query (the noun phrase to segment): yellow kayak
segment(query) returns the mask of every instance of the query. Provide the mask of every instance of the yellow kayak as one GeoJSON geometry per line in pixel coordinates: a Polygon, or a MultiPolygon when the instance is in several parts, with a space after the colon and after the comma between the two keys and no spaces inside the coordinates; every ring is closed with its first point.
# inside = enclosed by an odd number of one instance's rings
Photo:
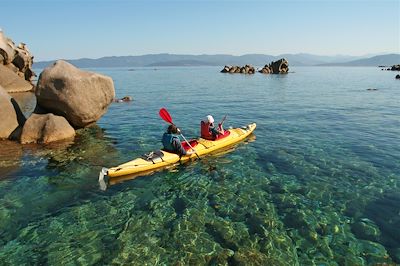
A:
{"type": "MultiPolygon", "coordinates": [[[[256,129],[256,124],[252,123],[245,127],[224,130],[226,131],[225,137],[217,140],[208,140],[201,138],[189,141],[191,145],[195,150],[197,154],[186,155],[181,157],[179,155],[162,150],[155,151],[133,160],[109,169],[103,168],[98,179],[104,178],[104,174],[111,178],[116,177],[134,174],[139,174],[141,173],[146,174],[153,171],[197,158],[197,155],[202,156],[230,146],[241,141],[250,135],[256,129]]],[[[184,147],[188,146],[186,142],[182,143],[184,147]]],[[[187,150],[191,150],[189,147],[187,150]]]]}

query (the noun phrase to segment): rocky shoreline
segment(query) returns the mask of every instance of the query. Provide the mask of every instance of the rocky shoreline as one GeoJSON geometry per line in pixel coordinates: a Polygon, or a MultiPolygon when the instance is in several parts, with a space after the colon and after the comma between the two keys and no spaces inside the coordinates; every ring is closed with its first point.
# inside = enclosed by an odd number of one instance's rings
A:
{"type": "Polygon", "coordinates": [[[0,118],[2,122],[0,126],[0,139],[16,140],[22,144],[35,143],[41,143],[45,144],[56,141],[74,139],[76,129],[87,127],[93,124],[105,114],[109,105],[114,101],[115,97],[114,83],[111,77],[79,69],[69,63],[62,60],[57,61],[43,70],[39,77],[36,87],[31,83],[35,75],[32,70],[33,57],[24,43],[15,48],[14,42],[8,38],[0,30],[0,70],[2,74],[0,80],[0,118]],[[32,113],[22,111],[18,103],[12,96],[27,91],[33,91],[36,99],[36,105],[32,113]],[[24,116],[29,113],[29,118],[24,116]]]}

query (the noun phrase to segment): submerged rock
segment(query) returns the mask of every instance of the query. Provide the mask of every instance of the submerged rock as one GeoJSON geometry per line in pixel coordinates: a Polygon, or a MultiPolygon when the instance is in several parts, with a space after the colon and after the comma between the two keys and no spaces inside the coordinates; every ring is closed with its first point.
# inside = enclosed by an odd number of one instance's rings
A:
{"type": "Polygon", "coordinates": [[[367,264],[371,265],[375,265],[385,263],[391,263],[391,260],[385,248],[385,247],[378,243],[371,241],[364,240],[360,240],[359,243],[362,253],[366,258],[369,263],[367,264]]]}
{"type": "Polygon", "coordinates": [[[392,255],[395,262],[400,263],[400,248],[395,248],[392,253],[391,255],[392,255]]]}
{"type": "Polygon", "coordinates": [[[232,259],[233,265],[285,265],[282,263],[286,263],[289,265],[295,265],[298,264],[294,261],[283,261],[282,258],[268,254],[269,253],[265,254],[256,249],[248,247],[244,247],[236,251],[232,259]]]}
{"type": "Polygon", "coordinates": [[[83,71],[79,69],[67,62],[60,60],[47,68],[41,73],[38,81],[36,93],[38,105],[45,110],[65,117],[74,127],[79,128],[84,127],[97,121],[106,111],[108,107],[115,97],[115,93],[113,81],[110,77],[91,72],[83,71]]]}
{"type": "MultiPolygon", "coordinates": [[[[2,142],[1,140],[0,159],[0,179],[1,179],[8,176],[9,177],[13,177],[13,172],[19,170],[20,168],[21,162],[21,158],[23,154],[23,146],[16,142],[15,141],[3,140],[2,142]]],[[[6,221],[2,220],[4,221],[0,222],[1,227],[1,223],[6,221]]]]}
{"type": "Polygon", "coordinates": [[[357,238],[373,241],[377,242],[378,241],[381,234],[381,233],[378,227],[372,220],[365,218],[364,218],[359,221],[353,224],[351,228],[352,228],[353,233],[355,234],[357,238]]]}
{"type": "Polygon", "coordinates": [[[64,117],[58,116],[51,114],[32,114],[28,119],[25,124],[22,131],[21,140],[20,140],[22,144],[33,143],[44,143],[44,144],[60,140],[72,138],[75,136],[75,130],[72,128],[64,117]]]}

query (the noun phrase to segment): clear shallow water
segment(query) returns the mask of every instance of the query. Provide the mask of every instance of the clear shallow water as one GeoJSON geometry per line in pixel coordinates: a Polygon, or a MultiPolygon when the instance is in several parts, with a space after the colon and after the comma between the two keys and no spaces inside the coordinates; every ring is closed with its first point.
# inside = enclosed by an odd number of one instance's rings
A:
{"type": "Polygon", "coordinates": [[[131,95],[135,100],[131,103],[112,104],[107,113],[94,127],[80,131],[74,143],[64,143],[43,147],[33,145],[23,146],[3,141],[0,153],[0,260],[5,264],[133,264],[140,265],[171,264],[184,265],[188,264],[237,265],[245,264],[276,265],[371,265],[379,263],[400,263],[400,82],[394,79],[395,73],[372,68],[331,68],[293,67],[289,75],[234,75],[218,73],[220,68],[138,68],[131,72],[126,69],[94,69],[114,78],[117,97],[131,95]],[[160,147],[160,137],[167,126],[158,116],[159,107],[166,107],[188,138],[199,134],[199,120],[211,112],[217,120],[228,114],[226,126],[240,126],[256,121],[257,127],[254,136],[228,153],[214,155],[193,163],[109,186],[106,191],[100,191],[97,179],[101,166],[114,166],[160,147]],[[376,87],[378,91],[366,91],[376,87]]]}

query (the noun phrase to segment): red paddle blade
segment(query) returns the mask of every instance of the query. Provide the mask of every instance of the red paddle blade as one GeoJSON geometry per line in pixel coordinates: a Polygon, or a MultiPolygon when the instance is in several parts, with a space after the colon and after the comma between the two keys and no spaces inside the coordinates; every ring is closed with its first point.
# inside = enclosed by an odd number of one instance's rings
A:
{"type": "Polygon", "coordinates": [[[165,108],[161,108],[159,111],[159,114],[162,119],[167,122],[173,124],[172,119],[169,113],[165,108]]]}

